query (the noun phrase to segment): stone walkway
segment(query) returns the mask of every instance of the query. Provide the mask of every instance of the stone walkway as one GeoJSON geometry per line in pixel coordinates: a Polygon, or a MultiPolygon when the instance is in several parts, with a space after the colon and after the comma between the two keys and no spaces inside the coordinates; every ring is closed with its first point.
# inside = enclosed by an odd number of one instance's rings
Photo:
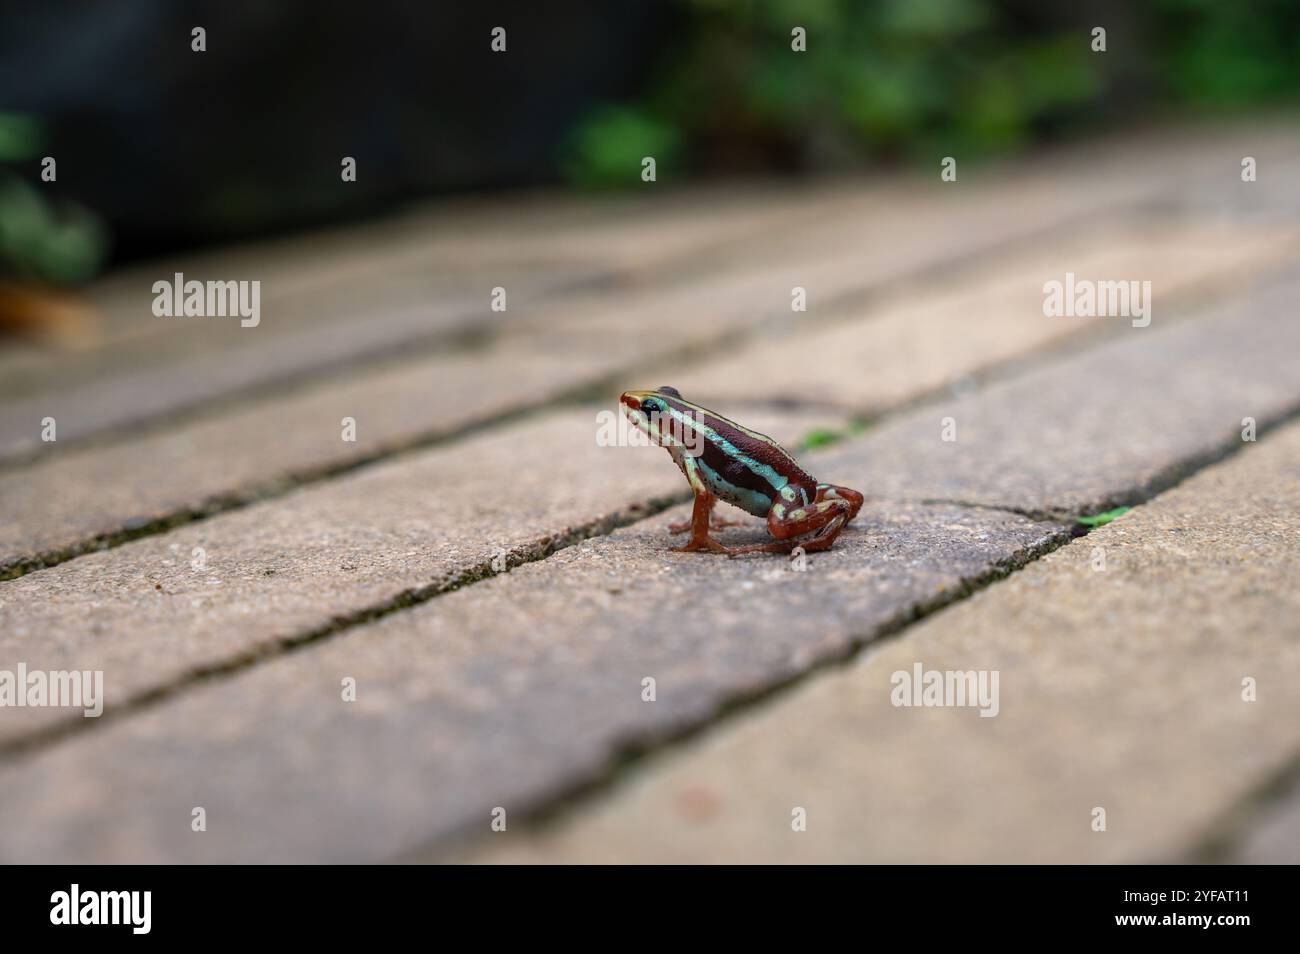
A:
{"type": "MultiPolygon", "coordinates": [[[[97,347],[69,354],[9,343],[0,354],[0,670],[103,670],[106,707],[97,720],[70,708],[0,707],[0,861],[975,861],[1300,860],[1300,605],[1300,320],[1300,128],[1254,124],[1141,133],[933,182],[907,178],[683,190],[614,198],[536,196],[443,203],[385,223],[152,265],[107,278],[92,292],[105,317],[97,347]],[[597,415],[621,389],[668,384],[795,447],[819,478],[863,489],[869,501],[833,549],[797,570],[783,558],[722,559],[668,552],[666,525],[688,513],[686,485],[661,450],[597,446],[597,415]],[[150,286],[171,275],[262,280],[262,324],[154,318],[150,286]],[[1043,283],[1077,277],[1152,282],[1152,322],[1043,316],[1043,283]],[[920,670],[997,675],[998,697],[983,707],[897,706],[894,681],[920,670]],[[1239,180],[1243,155],[1257,157],[1259,182],[1239,180]],[[1133,508],[1092,531],[1083,516],[1133,508]],[[58,420],[58,442],[40,442],[42,418],[58,420]],[[792,287],[807,288],[808,311],[791,312],[792,287]],[[494,286],[508,290],[507,311],[487,307],[494,286]],[[342,418],[356,420],[356,441],[341,440],[342,418]]],[[[727,538],[762,539],[757,520],[727,538]]]]}

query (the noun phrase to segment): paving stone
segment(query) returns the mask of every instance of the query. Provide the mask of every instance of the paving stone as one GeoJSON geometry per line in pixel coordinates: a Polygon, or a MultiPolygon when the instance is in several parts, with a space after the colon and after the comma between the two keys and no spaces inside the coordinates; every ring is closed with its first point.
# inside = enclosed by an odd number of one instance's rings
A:
{"type": "MultiPolygon", "coordinates": [[[[849,666],[820,675],[664,756],[643,763],[596,798],[565,803],[565,815],[549,828],[488,836],[470,856],[483,861],[624,862],[1040,863],[1178,861],[1209,835],[1226,812],[1300,753],[1300,640],[1300,425],[1292,425],[1152,501],[862,655],[849,666]],[[891,702],[897,672],[911,673],[918,662],[927,671],[999,671],[999,714],[985,719],[974,708],[896,708],[891,702]],[[1245,677],[1257,679],[1257,702],[1242,700],[1245,677]],[[806,809],[807,831],[792,831],[792,810],[806,809]],[[1106,831],[1092,831],[1094,807],[1106,809],[1106,831]]],[[[1294,858],[1293,812],[1258,829],[1271,843],[1251,846],[1250,860],[1294,858]]]]}
{"type": "MultiPolygon", "coordinates": [[[[504,551],[535,549],[581,529],[642,513],[648,501],[686,498],[687,486],[666,455],[654,448],[598,447],[596,407],[575,407],[479,434],[467,440],[400,457],[306,489],[0,583],[0,660],[27,663],[30,670],[104,669],[108,705],[157,688],[198,669],[220,664],[416,592],[452,582],[504,551]],[[202,568],[195,569],[196,548],[202,551],[202,568]]],[[[6,709],[0,721],[0,742],[68,719],[67,712],[46,708],[6,709]]],[[[792,443],[817,425],[840,426],[840,419],[819,415],[747,415],[781,440],[792,443]]]]}
{"type": "Polygon", "coordinates": [[[435,357],[383,369],[231,411],[220,416],[102,446],[92,446],[46,457],[9,472],[0,506],[0,567],[23,568],[47,553],[46,561],[178,514],[199,513],[249,499],[408,445],[413,440],[456,431],[529,402],[545,403],[573,386],[573,381],[603,372],[608,355],[561,352],[531,347],[497,346],[477,353],[435,357]],[[355,442],[344,442],[342,421],[350,416],[356,423],[355,442]]]}
{"type": "MultiPolygon", "coordinates": [[[[781,558],[732,560],[667,552],[666,522],[686,515],[685,506],[382,620],[340,638],[319,643],[29,756],[0,769],[0,814],[23,822],[0,830],[2,860],[377,860],[393,856],[427,840],[486,826],[496,805],[517,813],[580,778],[598,776],[622,748],[701,724],[735,699],[763,691],[910,619],[918,609],[961,594],[970,583],[1061,537],[1061,528],[990,510],[942,506],[870,507],[831,552],[810,558],[807,572],[795,572],[781,558]],[[199,804],[207,810],[208,833],[197,838],[189,829],[190,810],[199,804]],[[341,701],[343,679],[356,679],[356,703],[341,701]],[[657,679],[655,702],[641,701],[645,677],[657,679]]],[[[736,540],[755,539],[758,532],[729,530],[736,540]]]]}
{"type": "Polygon", "coordinates": [[[1300,864],[1300,798],[1293,788],[1280,798],[1259,807],[1252,817],[1245,820],[1234,847],[1215,860],[1233,864],[1252,864],[1291,865],[1300,864]]]}
{"type": "Polygon", "coordinates": [[[790,321],[767,327],[767,336],[674,376],[675,386],[707,406],[747,402],[822,404],[851,408],[865,416],[876,415],[927,393],[965,384],[973,376],[1000,364],[1093,333],[1121,330],[1112,324],[1046,320],[1043,315],[1043,285],[1072,271],[1081,278],[1150,280],[1164,323],[1186,311],[1195,301],[1223,297],[1296,256],[1298,234],[1291,226],[1161,220],[1102,225],[1009,255],[993,270],[983,267],[963,271],[947,281],[906,286],[880,300],[838,310],[846,314],[829,327],[790,321]]]}
{"type": "MultiPolygon", "coordinates": [[[[274,303],[263,302],[261,324],[244,329],[237,318],[154,318],[149,310],[153,297],[147,285],[138,289],[138,307],[154,321],[170,324],[171,335],[131,338],[105,351],[70,356],[60,363],[61,373],[32,394],[17,394],[0,407],[0,461],[53,453],[80,439],[185,412],[193,412],[251,389],[282,388],[286,382],[316,380],[322,375],[402,355],[407,349],[428,349],[451,334],[491,326],[489,295],[494,283],[510,286],[519,297],[543,298],[580,280],[582,273],[546,270],[544,274],[497,276],[497,283],[461,276],[452,288],[424,283],[425,299],[386,304],[381,289],[370,289],[353,308],[340,310],[335,302],[330,319],[281,327],[274,303]],[[57,420],[58,442],[42,443],[42,420],[48,416],[57,420]]],[[[286,304],[287,309],[321,314],[321,304],[309,301],[286,304]]]]}
{"type": "Polygon", "coordinates": [[[1300,276],[1291,275],[1244,292],[1202,316],[1161,329],[1158,309],[1150,327],[1120,329],[1117,338],[957,399],[945,399],[871,429],[868,440],[847,443],[829,453],[823,468],[835,480],[884,499],[957,500],[1064,517],[1094,513],[1137,501],[1165,487],[1190,468],[1209,461],[1240,442],[1244,419],[1253,418],[1260,427],[1300,409],[1300,322],[1294,321],[1294,303],[1300,291],[1300,276]],[[946,418],[955,424],[955,441],[943,441],[946,418]]]}

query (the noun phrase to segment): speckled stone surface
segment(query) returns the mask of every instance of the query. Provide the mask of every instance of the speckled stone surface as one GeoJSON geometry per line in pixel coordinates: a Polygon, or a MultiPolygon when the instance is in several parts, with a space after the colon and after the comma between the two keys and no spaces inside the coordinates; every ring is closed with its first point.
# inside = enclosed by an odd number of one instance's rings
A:
{"type": "Polygon", "coordinates": [[[609,356],[503,345],[468,356],[435,357],[329,382],[301,392],[264,401],[179,427],[142,433],[122,441],[50,455],[8,473],[0,507],[0,567],[81,548],[87,540],[126,531],[185,512],[201,512],[293,485],[294,479],[335,471],[424,437],[432,439],[518,407],[521,402],[546,402],[572,386],[575,379],[605,369],[609,356]],[[344,418],[354,421],[353,441],[344,441],[344,418]]]}
{"type": "MultiPolygon", "coordinates": [[[[486,827],[493,807],[520,812],[586,777],[597,777],[625,746],[645,744],[703,723],[730,702],[774,687],[909,619],[920,609],[962,594],[968,584],[1062,538],[1063,530],[1009,514],[971,508],[871,505],[829,553],[810,555],[801,573],[780,557],[728,558],[668,552],[667,521],[685,516],[685,506],[275,660],[0,768],[0,815],[28,821],[0,831],[2,860],[340,861],[385,859],[418,844],[486,827]],[[209,832],[197,837],[188,828],[193,805],[207,808],[209,832]],[[340,700],[345,678],[356,679],[356,703],[340,700]],[[655,680],[655,701],[642,701],[646,677],[655,680]]],[[[736,540],[758,539],[755,529],[728,530],[736,540]]]]}
{"type": "MultiPolygon", "coordinates": [[[[338,279],[284,265],[267,280],[267,325],[253,329],[177,323],[162,335],[156,320],[95,355],[65,357],[64,363],[88,362],[80,379],[38,397],[15,391],[0,407],[0,446],[8,429],[45,454],[11,471],[0,505],[0,569],[48,554],[56,556],[174,514],[204,511],[522,407],[531,407],[617,371],[663,360],[644,380],[672,380],[698,400],[734,407],[789,399],[879,411],[1079,330],[1080,324],[1036,318],[1043,270],[1064,262],[1110,274],[1147,274],[1172,291],[1217,279],[1242,281],[1287,251],[1283,229],[1181,221],[1139,229],[1130,218],[1034,245],[1034,256],[1004,250],[982,270],[958,270],[951,280],[900,291],[885,320],[864,319],[809,340],[818,356],[814,362],[788,362],[788,342],[760,342],[682,369],[677,353],[741,329],[774,328],[802,337],[815,333],[832,303],[916,270],[967,255],[1078,210],[1067,198],[1041,196],[1033,215],[999,223],[987,223],[987,208],[1008,186],[1000,182],[954,204],[910,185],[889,198],[892,224],[854,212],[880,205],[879,186],[857,186],[833,202],[824,194],[761,193],[760,213],[724,203],[733,230],[748,221],[783,225],[665,283],[612,282],[554,296],[554,288],[580,279],[573,270],[552,274],[549,298],[534,276],[516,283],[484,266],[460,276],[405,274],[394,263],[337,263],[338,279]],[[362,339],[372,351],[383,341],[396,346],[388,364],[338,367],[250,403],[203,408],[205,416],[87,447],[76,445],[80,436],[199,400],[269,377],[278,379],[341,354],[354,356],[362,339]],[[461,324],[487,339],[479,347],[422,355],[414,340],[461,324]],[[476,283],[487,290],[500,281],[513,295],[509,312],[493,314],[471,293],[476,283]],[[132,347],[141,353],[116,357],[132,374],[94,376],[90,367],[132,347]],[[813,303],[805,315],[790,313],[790,288],[806,287],[813,303]],[[55,417],[63,445],[39,444],[40,421],[55,417]],[[973,225],[934,242],[935,223],[953,218],[973,225]],[[343,417],[358,421],[354,443],[340,438],[343,417]],[[753,261],[740,261],[740,250],[758,248],[753,261]],[[627,330],[654,326],[656,335],[629,334],[627,330]]],[[[681,250],[718,240],[722,224],[697,236],[682,223],[681,250]]],[[[118,279],[117,303],[148,286],[118,279]]],[[[250,261],[229,253],[226,269],[247,269],[250,261]]],[[[397,262],[421,261],[417,247],[394,255],[397,262]]],[[[652,222],[626,225],[630,235],[655,230],[652,222]]],[[[557,255],[535,235],[536,254],[557,255]]],[[[525,260],[526,245],[510,246],[525,260]]]]}
{"type": "MultiPolygon", "coordinates": [[[[1210,132],[1095,145],[950,182],[910,180],[586,202],[537,217],[497,207],[491,228],[429,234],[421,219],[352,262],[357,236],[298,246],[268,286],[279,320],[254,331],[203,326],[181,337],[140,314],[139,271],[119,277],[103,348],[77,357],[15,347],[0,354],[0,445],[57,402],[62,444],[36,463],[5,469],[0,559],[78,540],[397,446],[514,407],[528,416],[203,521],[0,583],[0,667],[105,669],[109,717],[97,724],[64,709],[0,709],[0,861],[297,860],[614,858],[974,860],[1182,858],[1296,755],[1295,650],[1295,437],[1283,433],[892,641],[880,638],[1064,537],[1063,527],[1010,509],[1067,518],[1142,497],[1238,447],[1243,416],[1265,426],[1300,407],[1300,280],[1241,285],[1290,253],[1297,203],[1293,132],[1218,125],[1210,132]],[[949,385],[954,391],[803,460],[814,473],[870,495],[857,525],[801,573],[774,557],[733,560],[667,553],[663,528],[682,508],[494,577],[485,565],[508,548],[534,555],[685,497],[685,484],[660,450],[597,448],[594,409],[553,406],[555,389],[627,366],[655,375],[625,386],[693,385],[653,363],[680,350],[713,371],[721,410],[788,443],[818,427],[843,427],[837,410],[768,415],[735,399],[823,401],[873,412],[949,385]],[[1051,265],[1156,281],[1152,328],[1024,325],[1024,311],[1051,265]],[[900,661],[1002,667],[1001,715],[888,707],[876,677],[901,652],[900,661]],[[767,387],[784,340],[754,333],[817,325],[838,309],[820,341],[832,354],[767,387]],[[202,406],[202,417],[77,448],[79,437],[239,393],[244,404],[202,406]],[[477,284],[509,284],[510,313],[479,329],[477,284]],[[509,811],[511,833],[474,846],[497,806],[509,811]],[[1247,188],[1235,171],[1245,153],[1271,173],[1247,188]],[[1240,702],[1241,672],[1261,673],[1259,702],[1240,702]],[[1094,544],[1109,540],[1108,571],[1090,576],[1094,544]],[[790,312],[790,286],[809,288],[810,314],[790,312]],[[729,774],[676,776],[701,758],[729,774]],[[792,806],[809,807],[809,831],[790,832],[792,806]],[[559,812],[548,832],[527,824],[537,808],[559,812]],[[340,417],[357,416],[357,444],[340,441],[340,417]],[[1093,806],[1108,806],[1108,832],[1090,832],[1093,806]],[[443,332],[480,334],[444,354],[443,332]],[[487,576],[414,608],[405,601],[487,576]],[[363,304],[383,311],[372,329],[354,319],[363,304]],[[190,831],[193,807],[208,810],[209,832],[190,831]],[[967,374],[1002,363],[982,390],[967,374]],[[866,654],[844,670],[834,664],[867,642],[866,654]],[[613,783],[585,800],[574,794],[587,783],[613,783]],[[1202,290],[1224,300],[1194,315],[1202,290]]],[[[1291,817],[1284,802],[1235,829],[1229,851],[1260,858],[1291,817]]],[[[200,259],[215,272],[238,274],[266,251],[250,248],[200,259]]]]}
{"type": "MultiPolygon", "coordinates": [[[[0,583],[0,666],[19,661],[40,669],[104,669],[108,706],[193,672],[330,625],[333,621],[454,580],[506,551],[529,550],[613,518],[633,519],[649,502],[685,499],[690,490],[665,453],[659,448],[597,445],[598,407],[570,407],[430,450],[398,457],[306,489],[0,583]]],[[[753,413],[746,418],[789,443],[815,427],[842,423],[831,415],[753,413]]],[[[68,718],[64,711],[47,708],[15,708],[0,714],[0,742],[68,718]]]]}
{"type": "MultiPolygon", "coordinates": [[[[1184,860],[1206,839],[1220,837],[1227,813],[1300,755],[1300,443],[1300,425],[1294,425],[968,599],[926,620],[845,668],[810,680],[786,696],[754,708],[723,729],[623,776],[624,783],[594,799],[569,804],[562,822],[538,834],[491,835],[471,857],[489,861],[800,862],[1116,862],[1184,860]],[[996,717],[981,717],[975,708],[894,707],[894,672],[911,672],[918,661],[927,670],[998,670],[1000,707],[996,717]],[[795,807],[807,812],[807,831],[790,830],[795,807]],[[1095,808],[1105,808],[1106,831],[1093,831],[1095,808]],[[1245,678],[1255,679],[1255,702],[1242,698],[1245,678]]],[[[1294,860],[1294,808],[1247,821],[1228,860],[1294,860]]]]}
{"type": "Polygon", "coordinates": [[[1129,504],[1240,443],[1244,419],[1251,417],[1259,428],[1300,408],[1300,323],[1295,318],[1295,303],[1300,294],[1300,275],[1264,283],[1197,318],[1160,328],[1159,299],[1150,327],[1124,329],[1116,339],[1053,361],[971,395],[941,402],[882,424],[861,441],[833,450],[823,468],[829,479],[887,498],[950,499],[1069,517],[1129,504]],[[956,440],[943,440],[949,422],[956,440]]]}
{"type": "MultiPolygon", "coordinates": [[[[767,325],[763,335],[730,353],[672,376],[682,392],[709,406],[750,401],[824,403],[872,416],[945,388],[970,389],[972,378],[1036,351],[1079,344],[1081,338],[1123,332],[1122,326],[1089,318],[1049,319],[1043,316],[1043,283],[1062,279],[1067,271],[1088,279],[1137,278],[1152,282],[1157,318],[1166,323],[1185,314],[1206,299],[1234,294],[1254,279],[1296,258],[1298,231],[1291,225],[1142,216],[1055,235],[999,259],[994,266],[960,271],[948,280],[916,285],[836,311],[827,328],[809,320],[767,325]],[[807,364],[815,365],[816,375],[807,374],[807,364]]],[[[816,289],[810,291],[810,315],[818,316],[816,289]]]]}

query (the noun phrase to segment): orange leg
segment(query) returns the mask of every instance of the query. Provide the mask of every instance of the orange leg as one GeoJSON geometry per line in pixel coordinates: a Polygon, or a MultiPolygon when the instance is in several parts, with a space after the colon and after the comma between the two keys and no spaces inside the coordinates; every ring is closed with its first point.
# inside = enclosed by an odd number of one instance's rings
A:
{"type": "MultiPolygon", "coordinates": [[[[668,525],[668,532],[673,535],[687,532],[693,528],[694,520],[692,519],[668,525]]],[[[723,529],[727,527],[743,525],[740,521],[733,521],[715,517],[711,517],[709,525],[711,529],[716,530],[723,529]]],[[[709,495],[710,501],[708,506],[711,513],[718,499],[714,496],[709,495]]]]}
{"type": "Polygon", "coordinates": [[[676,552],[711,551],[730,555],[735,551],[712,539],[709,535],[711,511],[716,503],[716,497],[710,493],[696,490],[692,516],[690,523],[691,537],[683,546],[671,548],[676,552]]]}
{"type": "Polygon", "coordinates": [[[798,545],[806,552],[817,552],[829,549],[845,525],[856,516],[864,501],[863,494],[849,488],[830,485],[820,485],[813,503],[805,507],[774,507],[768,516],[768,530],[778,542],[731,548],[733,554],[755,552],[788,553],[798,545]],[[800,539],[811,535],[807,540],[800,539]]]}

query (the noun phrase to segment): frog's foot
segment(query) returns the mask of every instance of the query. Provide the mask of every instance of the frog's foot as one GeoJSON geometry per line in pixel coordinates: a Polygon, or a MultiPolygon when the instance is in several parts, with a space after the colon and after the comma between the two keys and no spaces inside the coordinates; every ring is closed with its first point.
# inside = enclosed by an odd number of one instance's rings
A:
{"type": "Polygon", "coordinates": [[[670,548],[672,552],[712,552],[724,554],[730,557],[735,555],[736,549],[724,545],[706,535],[702,536],[694,536],[683,545],[670,548]]]}
{"type": "Polygon", "coordinates": [[[726,546],[713,539],[709,534],[710,526],[710,518],[717,498],[704,491],[697,490],[694,503],[691,521],[682,529],[691,529],[691,538],[683,546],[671,548],[674,552],[710,552],[734,556],[734,549],[726,546]]]}
{"type": "Polygon", "coordinates": [[[797,546],[802,545],[797,541],[783,541],[746,545],[729,548],[729,554],[733,556],[751,553],[767,553],[788,554],[797,546]]]}
{"type": "MultiPolygon", "coordinates": [[[[721,518],[712,518],[709,525],[711,530],[718,530],[743,525],[743,521],[734,521],[721,518]]],[[[675,535],[687,532],[691,530],[693,525],[691,520],[686,520],[681,522],[670,524],[667,529],[670,535],[675,535]]]]}

